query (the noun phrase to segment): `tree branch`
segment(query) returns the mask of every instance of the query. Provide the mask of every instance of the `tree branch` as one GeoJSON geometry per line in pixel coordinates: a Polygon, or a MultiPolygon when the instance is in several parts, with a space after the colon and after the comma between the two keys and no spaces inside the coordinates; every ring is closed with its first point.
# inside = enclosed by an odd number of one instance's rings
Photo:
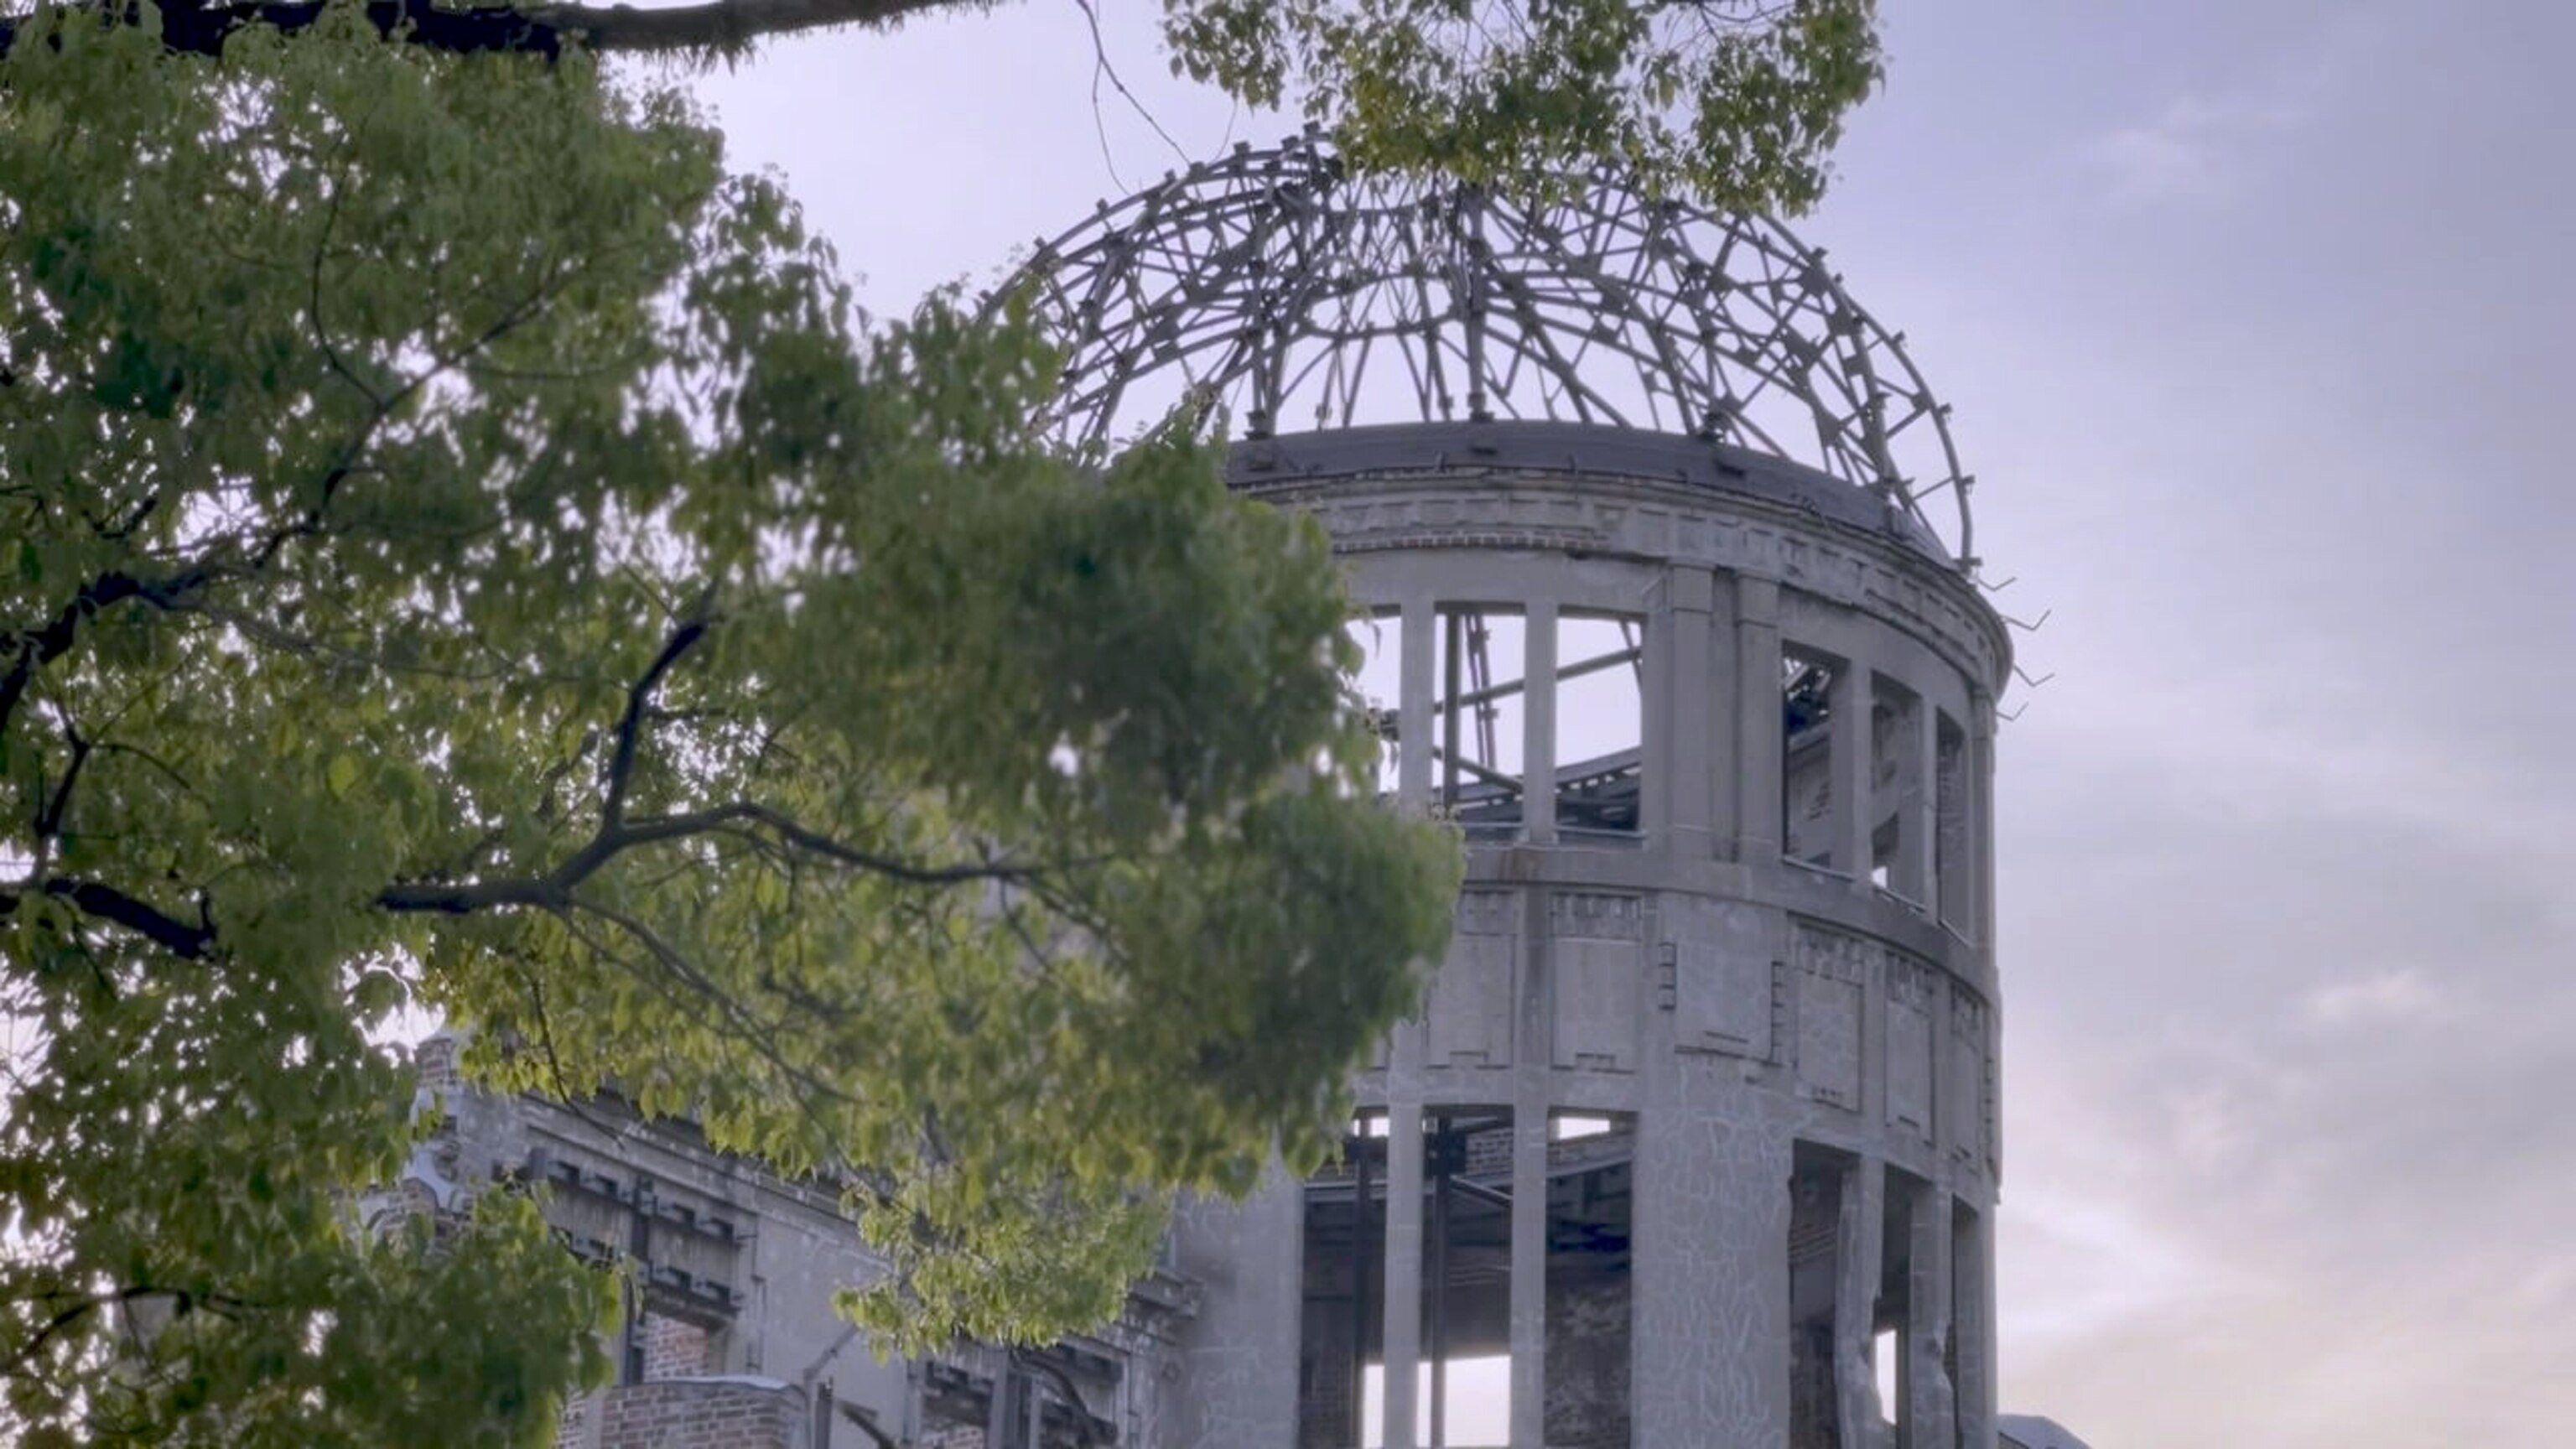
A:
{"type": "Polygon", "coordinates": [[[123,601],[141,599],[166,609],[179,606],[213,577],[213,571],[202,564],[161,579],[146,579],[120,570],[106,573],[88,582],[44,625],[19,631],[5,642],[10,666],[0,677],[0,729],[6,729],[38,670],[71,650],[83,622],[123,601]]]}
{"type": "MultiPolygon", "coordinates": [[[[66,901],[85,915],[126,927],[185,960],[200,960],[212,953],[216,932],[210,924],[189,924],[136,897],[102,882],[56,877],[34,883],[32,894],[66,901]]],[[[0,891],[0,916],[13,912],[21,899],[20,894],[0,891]]]]}
{"type": "Polygon", "coordinates": [[[135,1286],[74,1300],[37,1326],[27,1341],[0,1363],[0,1379],[20,1376],[49,1340],[96,1310],[151,1297],[168,1297],[175,1300],[177,1312],[183,1316],[195,1303],[194,1296],[183,1290],[164,1289],[150,1286],[135,1286]]]}
{"type": "MultiPolygon", "coordinates": [[[[643,54],[705,54],[742,48],[757,38],[854,25],[882,26],[914,14],[960,6],[970,0],[710,0],[706,3],[642,9],[627,5],[442,5],[430,0],[367,0],[364,15],[379,34],[451,53],[516,52],[556,59],[568,43],[595,51],[643,54]]],[[[162,43],[173,53],[219,56],[232,33],[256,24],[291,33],[313,26],[326,8],[319,0],[162,0],[162,43]]],[[[30,12],[0,17],[0,56],[37,17],[30,12]]],[[[65,8],[112,13],[131,23],[139,18],[139,7],[127,0],[100,3],[65,8]]]]}
{"type": "Polygon", "coordinates": [[[772,808],[751,802],[739,802],[688,814],[639,818],[625,832],[632,844],[709,833],[729,824],[748,822],[765,827],[792,846],[838,864],[918,885],[950,885],[992,880],[1017,881],[1029,879],[1062,865],[1044,867],[991,861],[940,866],[923,865],[856,849],[808,828],[772,808]]]}
{"type": "Polygon", "coordinates": [[[607,787],[597,845],[616,835],[622,826],[632,770],[651,699],[666,674],[708,633],[713,621],[703,600],[668,638],[661,651],[629,691],[626,707],[618,725],[607,777],[607,787]]]}

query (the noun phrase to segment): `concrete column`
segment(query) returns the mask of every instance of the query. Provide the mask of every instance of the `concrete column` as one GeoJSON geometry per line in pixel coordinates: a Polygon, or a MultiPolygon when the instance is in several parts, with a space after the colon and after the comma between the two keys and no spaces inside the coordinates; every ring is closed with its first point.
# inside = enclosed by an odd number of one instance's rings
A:
{"type": "Polygon", "coordinates": [[[1737,589],[1730,578],[1712,572],[1707,681],[1710,693],[1703,700],[1699,729],[1707,743],[1710,783],[1711,853],[1718,858],[1733,858],[1740,809],[1737,758],[1742,727],[1737,656],[1737,589]]]}
{"type": "Polygon", "coordinates": [[[996,1347],[989,1350],[995,1364],[984,1432],[984,1444],[990,1449],[1016,1449],[1022,1441],[1017,1431],[1018,1418],[1015,1401],[1018,1376],[1006,1349],[996,1347]]]}
{"type": "Polygon", "coordinates": [[[1669,846],[1674,815],[1674,738],[1673,719],[1675,639],[1672,599],[1674,572],[1668,569],[1654,591],[1653,601],[1644,620],[1641,645],[1639,706],[1641,778],[1639,833],[1650,847],[1669,846]]]}
{"type": "Polygon", "coordinates": [[[1874,676],[1869,660],[1864,656],[1844,660],[1835,670],[1830,687],[1830,769],[1833,812],[1833,868],[1851,877],[1856,890],[1866,893],[1872,889],[1871,793],[1874,784],[1873,745],[1874,676]]]}
{"type": "Polygon", "coordinates": [[[1959,1430],[1956,1399],[1946,1360],[1952,1326],[1952,1200],[1948,1190],[1937,1184],[1915,1184],[1908,1203],[1908,1303],[1903,1340],[1904,1363],[1900,1378],[1905,1401],[1898,1449],[1955,1449],[1959,1430]]]}
{"type": "Polygon", "coordinates": [[[1555,600],[1531,600],[1526,604],[1523,720],[1524,836],[1532,844],[1548,844],[1556,840],[1554,782],[1555,778],[1559,609],[1555,600]]]}
{"type": "Polygon", "coordinates": [[[1834,1362],[1841,1449],[1883,1449],[1882,1414],[1871,1358],[1876,1310],[1883,1269],[1884,1168],[1875,1158],[1854,1158],[1843,1174],[1837,1232],[1834,1362]]]}
{"type": "Polygon", "coordinates": [[[1992,1251],[1992,1214],[1954,1208],[1953,1247],[1953,1316],[1958,1365],[1956,1392],[1960,1444],[1966,1449],[1996,1449],[1994,1415],[1996,1411],[1992,1251]]]}
{"type": "Polygon", "coordinates": [[[1418,817],[1427,811],[1433,796],[1433,754],[1438,734],[1434,713],[1436,606],[1430,598],[1408,598],[1402,605],[1401,623],[1398,806],[1401,812],[1418,817]]]}
{"type": "Polygon", "coordinates": [[[1713,855],[1712,812],[1717,765],[1710,716],[1719,694],[1714,676],[1715,652],[1712,638],[1715,579],[1711,569],[1676,564],[1668,574],[1669,613],[1664,631],[1670,642],[1661,655],[1666,682],[1660,716],[1665,722],[1668,780],[1660,786],[1650,778],[1647,789],[1669,802],[1668,829],[1674,850],[1684,858],[1705,859],[1713,855]]]}
{"type": "Polygon", "coordinates": [[[1186,1195],[1176,1204],[1172,1231],[1175,1264],[1205,1289],[1202,1310],[1179,1330],[1171,1361],[1177,1375],[1165,1397],[1165,1427],[1176,1443],[1291,1443],[1299,1430],[1298,1364],[1302,1340],[1304,1184],[1275,1161],[1251,1195],[1240,1202],[1186,1195]]]}
{"type": "Polygon", "coordinates": [[[1633,1444],[1639,1449],[1727,1449],[1786,1445],[1790,1430],[1789,1274],[1786,1246],[1790,1225],[1791,1139],[1761,1127],[1762,1113],[1723,1082],[1705,1079],[1676,1099],[1658,1096],[1640,1116],[1634,1184],[1632,1363],[1633,1444]]]}
{"type": "Polygon", "coordinates": [[[1511,1176],[1509,1313],[1510,1380],[1509,1449],[1544,1449],[1546,1384],[1547,1210],[1549,1121],[1552,1063],[1551,971],[1548,891],[1533,889],[1524,894],[1517,998],[1511,1176]]]}
{"type": "Polygon", "coordinates": [[[1383,1323],[1384,1422],[1381,1427],[1385,1449],[1416,1449],[1417,1379],[1421,1357],[1423,1226],[1425,1163],[1421,1083],[1422,1027],[1417,1021],[1398,1026],[1388,1076],[1389,1117],[1383,1323]]]}
{"type": "Polygon", "coordinates": [[[1916,694],[1900,718],[1899,761],[1900,815],[1897,858],[1891,865],[1891,885],[1898,895],[1929,910],[1937,910],[1938,890],[1935,880],[1935,841],[1938,824],[1937,803],[1938,791],[1937,710],[1928,697],[1916,694]]]}
{"type": "Polygon", "coordinates": [[[1974,927],[1971,934],[1985,954],[1990,970],[1995,958],[1996,933],[1994,853],[1995,839],[1994,782],[1996,722],[1993,697],[1980,689],[1972,695],[1968,732],[1965,788],[1969,807],[1967,864],[1973,876],[1974,927]]]}
{"type": "Polygon", "coordinates": [[[1774,864],[1779,858],[1783,820],[1782,660],[1776,582],[1738,575],[1736,579],[1734,775],[1735,779],[1733,833],[1737,860],[1749,864],[1774,864]]]}

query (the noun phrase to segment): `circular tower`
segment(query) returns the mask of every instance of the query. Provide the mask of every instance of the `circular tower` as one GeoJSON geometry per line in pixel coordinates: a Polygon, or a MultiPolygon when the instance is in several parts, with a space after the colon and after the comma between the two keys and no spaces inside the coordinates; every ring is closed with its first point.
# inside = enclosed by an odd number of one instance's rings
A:
{"type": "Polygon", "coordinates": [[[1822,257],[1776,226],[1634,194],[1610,174],[1571,177],[1525,201],[1437,182],[1349,178],[1318,143],[1300,139],[1165,178],[1036,251],[1021,282],[1070,343],[1059,428],[1070,443],[1101,446],[1174,414],[1231,420],[1231,483],[1250,496],[1319,517],[1347,562],[1395,806],[1457,821],[1470,856],[1454,942],[1422,1001],[1355,1084],[1361,1107],[1341,1161],[1304,1183],[1281,1176],[1245,1204],[1190,1204],[1175,1229],[1175,1266],[1203,1285],[1151,1443],[1253,1449],[1843,1449],[1993,1445],[1997,1030],[1990,789],[1995,700],[2010,670],[2007,630],[1978,594],[1967,493],[1939,406],[1893,337],[1850,300],[1822,257]]]}

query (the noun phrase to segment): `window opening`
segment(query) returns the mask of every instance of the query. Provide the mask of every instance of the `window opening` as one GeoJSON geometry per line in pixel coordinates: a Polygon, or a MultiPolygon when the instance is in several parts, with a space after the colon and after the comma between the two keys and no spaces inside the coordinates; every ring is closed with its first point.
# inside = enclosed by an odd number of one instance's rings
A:
{"type": "Polygon", "coordinates": [[[1782,760],[1781,835],[1783,860],[1824,869],[1833,866],[1833,787],[1831,717],[1838,665],[1823,656],[1785,645],[1782,654],[1782,760]]]}
{"type": "Polygon", "coordinates": [[[1556,744],[1553,766],[1557,824],[1569,836],[1633,836],[1639,831],[1643,757],[1643,640],[1645,625],[1642,616],[1567,612],[1558,618],[1556,744]]]}
{"type": "Polygon", "coordinates": [[[1435,637],[1435,797],[1444,816],[1458,823],[1470,836],[1512,836],[1524,822],[1524,745],[1526,625],[1518,610],[1499,606],[1453,604],[1440,606],[1435,637]]]}

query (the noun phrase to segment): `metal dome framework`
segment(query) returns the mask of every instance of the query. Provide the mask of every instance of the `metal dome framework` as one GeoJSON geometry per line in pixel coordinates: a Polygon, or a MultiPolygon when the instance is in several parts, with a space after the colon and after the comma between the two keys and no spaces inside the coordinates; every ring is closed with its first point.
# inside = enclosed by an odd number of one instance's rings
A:
{"type": "Polygon", "coordinates": [[[1005,293],[1024,294],[1069,349],[1052,426],[1068,444],[1094,447],[1170,416],[1225,408],[1248,437],[1385,422],[1540,418],[1694,436],[1804,463],[1872,492],[1931,534],[1962,571],[1975,572],[1969,493],[1946,415],[1901,343],[1849,297],[1818,251],[1767,218],[1728,216],[1635,192],[1607,170],[1573,178],[1534,201],[1419,177],[1354,176],[1312,136],[1202,164],[1101,208],[1090,221],[1038,247],[1005,293]]]}

